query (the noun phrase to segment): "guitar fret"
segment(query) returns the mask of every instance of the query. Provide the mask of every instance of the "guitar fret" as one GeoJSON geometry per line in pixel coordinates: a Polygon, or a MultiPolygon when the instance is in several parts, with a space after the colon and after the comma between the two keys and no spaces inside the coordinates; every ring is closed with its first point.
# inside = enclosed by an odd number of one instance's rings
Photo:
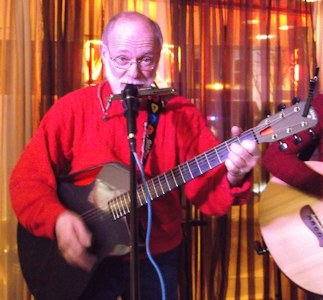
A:
{"type": "Polygon", "coordinates": [[[112,202],[114,201],[110,200],[112,201],[108,201],[107,206],[108,204],[109,210],[112,214],[114,220],[116,220],[116,216],[113,208],[113,203],[112,202]]]}
{"type": "Polygon", "coordinates": [[[116,202],[116,207],[118,215],[118,219],[119,218],[122,216],[120,207],[119,202],[116,202]]]}
{"type": "Polygon", "coordinates": [[[173,178],[173,180],[175,184],[176,187],[178,187],[178,185],[176,181],[176,178],[175,178],[173,170],[170,171],[170,172],[173,178]]]}
{"type": "Polygon", "coordinates": [[[197,158],[195,157],[194,159],[199,170],[199,174],[202,174],[202,172],[199,165],[197,158]]]}
{"type": "Polygon", "coordinates": [[[213,167],[211,166],[206,153],[204,153],[205,158],[207,162],[209,169],[210,169],[213,167]]]}
{"type": "Polygon", "coordinates": [[[129,204],[130,204],[129,197],[129,193],[126,193],[121,196],[125,199],[124,200],[127,210],[127,212],[130,213],[130,209],[129,204]]]}
{"type": "Polygon", "coordinates": [[[140,206],[141,206],[145,205],[142,203],[142,194],[143,194],[142,190],[142,186],[141,184],[137,190],[137,198],[139,201],[140,206]],[[139,190],[140,187],[141,190],[139,190]]]}
{"type": "Polygon", "coordinates": [[[163,192],[161,186],[160,186],[158,177],[153,179],[152,178],[154,185],[155,189],[157,197],[159,197],[162,193],[163,195],[163,192]]]}
{"type": "Polygon", "coordinates": [[[187,164],[190,171],[189,171],[191,175],[192,178],[194,178],[200,175],[200,173],[197,167],[196,168],[196,164],[195,160],[191,160],[193,161],[188,161],[187,164]]]}
{"type": "Polygon", "coordinates": [[[230,148],[228,143],[230,142],[228,141],[227,141],[223,143],[227,149],[228,153],[230,150],[230,148]]]}
{"type": "Polygon", "coordinates": [[[227,158],[227,156],[228,152],[226,142],[225,145],[221,144],[218,148],[219,148],[219,151],[217,153],[219,157],[220,161],[220,162],[224,162],[227,158]]]}
{"type": "Polygon", "coordinates": [[[157,198],[159,196],[157,191],[153,178],[151,181],[154,189],[155,194],[156,195],[150,198],[152,199],[157,198]]]}
{"type": "Polygon", "coordinates": [[[176,186],[179,186],[183,184],[184,182],[185,184],[185,182],[182,176],[179,166],[173,169],[173,171],[174,177],[175,175],[176,186]]]}
{"type": "Polygon", "coordinates": [[[166,192],[170,191],[171,189],[171,188],[167,180],[166,173],[164,173],[163,175],[162,173],[161,181],[165,183],[163,185],[164,187],[166,192]]]}
{"type": "Polygon", "coordinates": [[[183,176],[182,171],[180,165],[178,168],[180,174],[184,184],[185,183],[186,183],[185,177],[183,176]]]}
{"type": "Polygon", "coordinates": [[[202,174],[209,170],[209,167],[207,161],[205,161],[205,158],[204,160],[200,154],[197,158],[199,166],[199,170],[200,168],[201,174],[202,174]]]}
{"type": "Polygon", "coordinates": [[[165,173],[165,177],[167,181],[168,187],[169,185],[169,190],[172,190],[172,188],[174,185],[174,180],[173,176],[172,171],[168,171],[170,172],[165,173]]]}
{"type": "Polygon", "coordinates": [[[120,208],[120,212],[121,216],[125,215],[125,211],[124,206],[122,202],[123,202],[124,202],[124,198],[123,201],[121,201],[119,202],[120,208]]]}
{"type": "Polygon", "coordinates": [[[171,188],[167,179],[167,173],[164,173],[163,175],[165,179],[165,181],[167,185],[169,192],[171,189],[171,188]]]}
{"type": "Polygon", "coordinates": [[[179,166],[179,167],[185,183],[190,180],[192,179],[191,174],[191,173],[187,164],[188,163],[185,163],[179,166]]]}
{"type": "Polygon", "coordinates": [[[186,164],[190,174],[192,180],[194,177],[192,173],[188,162],[186,160],[186,164]]]}
{"type": "Polygon", "coordinates": [[[110,201],[113,214],[115,220],[116,219],[118,218],[118,214],[116,209],[116,205],[115,202],[116,202],[114,199],[110,201]]]}
{"type": "Polygon", "coordinates": [[[160,176],[157,176],[157,178],[159,182],[160,188],[161,186],[162,194],[165,194],[165,192],[163,188],[163,186],[160,180],[160,176]]]}
{"type": "Polygon", "coordinates": [[[223,162],[220,157],[216,148],[215,147],[214,151],[216,154],[219,162],[222,163],[223,162]]]}
{"type": "Polygon", "coordinates": [[[205,154],[208,159],[208,162],[210,166],[210,169],[215,167],[216,166],[220,164],[219,157],[216,150],[214,149],[213,149],[209,151],[205,154]]]}
{"type": "MultiPolygon", "coordinates": [[[[148,195],[151,200],[153,197],[151,191],[152,187],[151,189],[151,181],[150,179],[147,183],[148,187],[148,195]]],[[[145,196],[146,204],[148,200],[145,196]]],[[[146,196],[146,193],[145,194],[146,196]]]]}
{"type": "Polygon", "coordinates": [[[140,189],[141,187],[141,191],[143,198],[144,202],[147,203],[146,195],[145,190],[143,185],[141,183],[140,189]]]}
{"type": "Polygon", "coordinates": [[[124,195],[123,200],[123,215],[126,215],[129,211],[128,202],[127,204],[127,200],[124,195]]]}

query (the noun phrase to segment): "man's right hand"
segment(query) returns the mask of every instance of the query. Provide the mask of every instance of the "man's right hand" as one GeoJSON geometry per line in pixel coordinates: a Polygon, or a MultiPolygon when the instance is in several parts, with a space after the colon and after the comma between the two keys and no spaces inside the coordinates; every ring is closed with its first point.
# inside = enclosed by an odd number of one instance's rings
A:
{"type": "Polygon", "coordinates": [[[88,253],[88,249],[91,245],[92,236],[79,216],[74,213],[70,211],[66,211],[58,216],[55,226],[55,230],[58,247],[62,255],[66,261],[70,264],[81,268],[90,272],[96,262],[96,257],[88,253]]]}

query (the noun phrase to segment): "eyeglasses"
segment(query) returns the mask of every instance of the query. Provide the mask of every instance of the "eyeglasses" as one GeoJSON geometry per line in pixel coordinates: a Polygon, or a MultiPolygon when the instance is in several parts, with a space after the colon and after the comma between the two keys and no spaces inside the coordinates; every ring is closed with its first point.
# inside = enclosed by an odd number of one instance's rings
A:
{"type": "Polygon", "coordinates": [[[133,61],[126,57],[126,56],[121,55],[114,58],[110,57],[115,67],[124,70],[128,70],[132,65],[132,64],[136,63],[141,71],[149,71],[154,69],[155,68],[155,64],[154,60],[150,57],[143,57],[142,59],[133,61]]]}
{"type": "MultiPolygon", "coordinates": [[[[156,64],[153,58],[149,56],[145,56],[141,59],[136,60],[132,60],[127,57],[124,55],[120,55],[114,58],[110,57],[110,58],[113,63],[115,67],[124,70],[128,70],[132,65],[136,63],[141,71],[150,71],[154,69],[156,65],[156,64]]],[[[110,55],[110,51],[109,51],[108,47],[106,47],[108,51],[109,55],[110,55]]]]}

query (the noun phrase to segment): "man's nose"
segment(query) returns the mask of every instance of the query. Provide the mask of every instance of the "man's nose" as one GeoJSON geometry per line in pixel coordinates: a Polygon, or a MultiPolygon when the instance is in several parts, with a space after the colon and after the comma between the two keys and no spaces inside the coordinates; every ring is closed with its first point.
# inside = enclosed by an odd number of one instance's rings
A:
{"type": "Polygon", "coordinates": [[[130,68],[128,69],[128,73],[131,77],[135,78],[138,77],[139,73],[141,72],[140,69],[139,63],[137,61],[133,61],[131,64],[130,68]]]}

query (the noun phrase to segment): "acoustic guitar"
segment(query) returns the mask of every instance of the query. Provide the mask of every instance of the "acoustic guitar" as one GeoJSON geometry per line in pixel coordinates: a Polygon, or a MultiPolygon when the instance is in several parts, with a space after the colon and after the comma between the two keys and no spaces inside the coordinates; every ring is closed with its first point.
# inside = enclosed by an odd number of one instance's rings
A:
{"type": "MultiPolygon", "coordinates": [[[[264,192],[262,193],[259,205],[259,219],[260,229],[266,245],[275,262],[282,272],[292,281],[304,289],[314,293],[323,295],[323,199],[305,193],[288,185],[276,177],[272,177],[264,192]]],[[[323,162],[313,161],[308,161],[307,164],[318,173],[323,175],[323,162]]]]}
{"type": "MultiPolygon", "coordinates": [[[[130,213],[129,177],[128,170],[122,165],[118,163],[108,163],[57,179],[59,183],[58,195],[61,201],[66,207],[79,214],[92,232],[93,238],[93,245],[90,251],[98,257],[98,263],[92,272],[88,273],[67,264],[60,254],[55,241],[45,238],[36,237],[18,223],[18,252],[23,275],[32,294],[38,299],[54,299],[50,296],[55,294],[56,299],[77,299],[95,273],[103,259],[107,256],[118,256],[127,254],[130,249],[130,243],[129,232],[126,215],[130,213]]],[[[147,181],[149,194],[149,198],[153,200],[158,198],[214,168],[220,165],[227,159],[231,143],[240,143],[245,140],[254,140],[258,143],[268,143],[281,140],[286,137],[311,128],[317,124],[317,117],[314,109],[310,108],[309,113],[303,117],[305,102],[300,102],[262,121],[255,127],[189,160],[162,174],[147,181]]],[[[137,208],[144,206],[148,200],[144,191],[144,187],[141,183],[137,188],[137,208]]]]}

